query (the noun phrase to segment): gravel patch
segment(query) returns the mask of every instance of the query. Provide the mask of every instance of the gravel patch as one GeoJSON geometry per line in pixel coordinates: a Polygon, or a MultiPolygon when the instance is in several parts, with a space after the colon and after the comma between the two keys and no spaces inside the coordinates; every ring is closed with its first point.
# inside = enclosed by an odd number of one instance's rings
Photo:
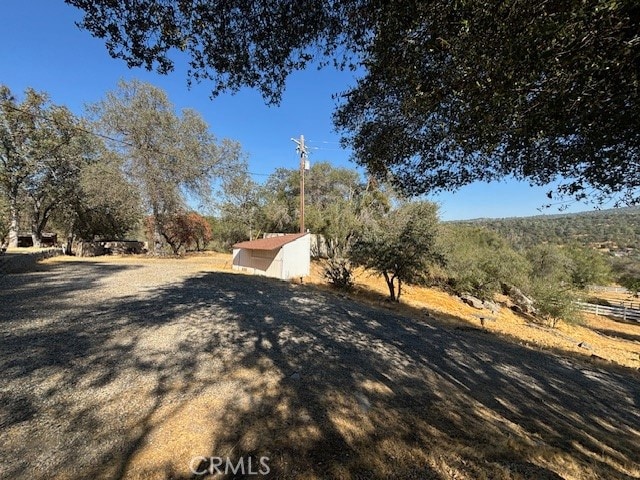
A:
{"type": "MultiPolygon", "coordinates": [[[[640,456],[640,380],[635,372],[537,352],[477,331],[458,331],[433,323],[420,322],[309,287],[225,272],[203,271],[202,264],[174,260],[94,260],[50,262],[34,272],[0,277],[0,479],[109,479],[193,479],[189,466],[194,457],[228,456],[234,459],[269,457],[271,478],[483,478],[639,478],[635,462],[640,456]]],[[[239,474],[221,478],[257,478],[239,474]]]]}

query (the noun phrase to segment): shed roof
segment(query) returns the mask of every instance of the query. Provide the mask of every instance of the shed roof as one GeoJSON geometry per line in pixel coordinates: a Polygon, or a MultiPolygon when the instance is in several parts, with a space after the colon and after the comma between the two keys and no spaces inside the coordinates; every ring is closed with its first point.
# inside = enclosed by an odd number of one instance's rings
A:
{"type": "Polygon", "coordinates": [[[249,241],[240,242],[233,245],[233,248],[237,248],[255,250],[274,250],[279,248],[286,244],[294,241],[307,235],[306,233],[299,233],[297,234],[287,234],[265,238],[249,241]]]}

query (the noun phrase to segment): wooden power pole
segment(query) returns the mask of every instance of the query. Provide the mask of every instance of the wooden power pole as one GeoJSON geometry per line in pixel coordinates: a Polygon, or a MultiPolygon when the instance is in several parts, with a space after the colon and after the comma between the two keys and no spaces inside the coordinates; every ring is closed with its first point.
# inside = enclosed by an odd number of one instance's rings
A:
{"type": "Polygon", "coordinates": [[[304,181],[305,173],[307,162],[307,152],[304,141],[304,136],[300,135],[299,141],[293,138],[291,140],[297,144],[296,150],[300,155],[300,233],[305,233],[305,218],[304,211],[305,207],[304,194],[304,181]]]}

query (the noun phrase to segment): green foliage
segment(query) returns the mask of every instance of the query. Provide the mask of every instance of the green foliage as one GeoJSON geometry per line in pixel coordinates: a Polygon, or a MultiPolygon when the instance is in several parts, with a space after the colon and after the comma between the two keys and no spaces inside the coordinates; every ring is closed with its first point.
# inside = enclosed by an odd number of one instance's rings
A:
{"type": "Polygon", "coordinates": [[[237,143],[227,140],[218,143],[199,114],[192,110],[184,110],[181,116],[177,115],[165,92],[151,85],[136,81],[129,82],[121,81],[116,91],[107,93],[105,99],[90,108],[103,135],[116,139],[108,145],[126,159],[126,172],[139,188],[148,210],[154,218],[154,250],[159,251],[163,239],[172,236],[164,230],[165,220],[184,209],[184,192],[189,192],[194,198],[209,199],[212,178],[223,175],[230,170],[240,160],[240,149],[237,143]]]}
{"type": "Polygon", "coordinates": [[[530,262],[531,266],[531,275],[535,282],[538,280],[544,282],[553,283],[554,285],[569,284],[571,280],[572,260],[567,254],[567,250],[555,245],[541,244],[526,251],[526,255],[530,262]]]}
{"type": "Polygon", "coordinates": [[[614,2],[608,0],[553,2],[483,2],[408,2],[394,13],[386,12],[366,57],[367,73],[349,93],[336,116],[337,125],[347,131],[359,162],[384,176],[392,171],[398,183],[414,194],[453,188],[479,180],[486,181],[510,175],[542,186],[562,175],[565,179],[558,192],[579,198],[591,195],[597,202],[619,193],[621,202],[637,202],[640,170],[636,152],[640,146],[638,71],[639,44],[628,44],[639,32],[640,9],[633,0],[614,2]]]}
{"type": "Polygon", "coordinates": [[[578,289],[583,290],[590,285],[607,285],[611,280],[611,268],[609,263],[602,254],[592,249],[573,245],[568,247],[568,255],[571,260],[570,280],[573,286],[578,289]]]}
{"type": "MultiPolygon", "coordinates": [[[[363,183],[357,171],[344,168],[337,168],[326,162],[318,162],[305,175],[305,227],[313,233],[321,234],[326,239],[329,257],[345,257],[357,233],[367,225],[373,223],[390,209],[390,191],[373,181],[363,183]]],[[[251,231],[254,237],[260,232],[280,232],[291,233],[299,231],[300,185],[300,173],[298,169],[278,168],[267,180],[264,186],[260,187],[245,174],[239,174],[235,181],[223,185],[223,200],[218,208],[231,243],[248,238],[251,231]]]]}
{"type": "Polygon", "coordinates": [[[436,242],[438,227],[437,205],[427,202],[405,203],[397,210],[392,210],[374,224],[368,227],[351,249],[350,258],[354,263],[377,272],[384,277],[389,289],[389,296],[392,301],[399,301],[402,291],[402,282],[414,284],[424,283],[428,278],[431,267],[443,263],[443,258],[437,249],[436,242]]]}
{"type": "Polygon", "coordinates": [[[613,265],[613,273],[619,284],[626,288],[636,296],[639,296],[640,290],[640,258],[617,258],[613,265]]]}
{"type": "Polygon", "coordinates": [[[457,294],[468,293],[482,299],[491,299],[495,293],[499,292],[503,283],[521,288],[527,285],[528,280],[529,266],[525,258],[511,248],[507,241],[495,233],[487,229],[449,224],[443,229],[443,233],[439,241],[445,254],[446,262],[445,274],[448,286],[457,294]]]}
{"type": "Polygon", "coordinates": [[[227,226],[220,218],[213,216],[206,216],[205,218],[210,227],[212,239],[207,246],[214,251],[221,252],[229,252],[233,244],[246,238],[243,236],[238,238],[238,240],[230,240],[229,231],[227,226]]]}
{"type": "Polygon", "coordinates": [[[640,207],[631,207],[569,214],[497,219],[483,219],[460,221],[451,223],[479,226],[495,231],[508,240],[515,247],[519,249],[529,248],[544,243],[563,245],[573,243],[583,246],[598,247],[600,246],[614,250],[630,248],[640,251],[640,207]]]}
{"type": "Polygon", "coordinates": [[[581,320],[580,312],[575,303],[579,299],[577,291],[606,275],[607,265],[596,252],[574,246],[570,248],[547,244],[534,247],[526,252],[531,264],[531,281],[528,290],[534,300],[534,305],[539,315],[549,326],[554,327],[562,320],[571,323],[575,323],[581,320]]]}
{"type": "Polygon", "coordinates": [[[215,95],[225,89],[236,91],[245,86],[258,88],[269,102],[279,102],[288,74],[316,62],[364,71],[355,86],[343,94],[335,119],[359,162],[386,179],[390,171],[398,184],[411,193],[423,193],[511,175],[538,184],[546,184],[560,176],[566,179],[557,193],[600,201],[619,194],[621,202],[637,202],[640,172],[637,154],[640,144],[639,36],[640,8],[635,0],[569,0],[562,2],[429,1],[375,2],[364,0],[333,0],[328,2],[238,1],[233,3],[189,0],[142,0],[127,4],[105,0],[65,0],[84,11],[82,26],[105,41],[111,56],[124,59],[129,66],[143,66],[167,74],[173,67],[170,52],[184,52],[190,60],[190,80],[212,80],[215,95]]]}
{"type": "Polygon", "coordinates": [[[324,268],[324,277],[336,288],[342,290],[348,290],[352,289],[354,284],[353,271],[351,263],[347,258],[339,257],[332,257],[334,258],[329,258],[324,268]]]}
{"type": "Polygon", "coordinates": [[[86,132],[86,126],[66,108],[51,104],[46,94],[27,89],[23,101],[19,103],[7,87],[0,86],[0,189],[7,199],[10,213],[10,244],[15,246],[17,242],[17,219],[21,213],[26,213],[24,206],[28,207],[28,215],[31,225],[34,245],[39,246],[42,233],[54,212],[75,195],[83,167],[95,161],[97,146],[95,139],[86,132]]]}
{"type": "Polygon", "coordinates": [[[258,238],[265,228],[264,197],[264,189],[250,177],[246,161],[242,161],[229,176],[223,179],[221,192],[215,206],[219,213],[219,224],[216,228],[214,236],[224,250],[229,250],[234,243],[248,239],[258,238]]]}
{"type": "Polygon", "coordinates": [[[640,275],[622,275],[619,280],[620,284],[626,288],[631,292],[637,297],[640,296],[640,275]]]}
{"type": "Polygon", "coordinates": [[[142,218],[141,198],[138,191],[125,177],[121,169],[121,159],[103,150],[99,161],[86,166],[82,169],[76,191],[68,200],[60,211],[56,213],[53,219],[56,226],[66,232],[69,237],[75,237],[80,240],[91,241],[98,239],[123,239],[138,227],[142,218]]]}
{"type": "MultiPolygon", "coordinates": [[[[331,238],[342,238],[346,237],[343,227],[353,224],[355,212],[355,200],[364,189],[359,176],[355,169],[337,168],[326,162],[320,162],[313,165],[309,171],[305,173],[305,227],[314,233],[319,233],[331,238]],[[338,220],[341,212],[345,217],[338,220]]],[[[266,227],[269,231],[299,232],[300,184],[300,173],[298,169],[289,169],[279,168],[269,177],[264,187],[266,227]]]]}
{"type": "Polygon", "coordinates": [[[640,275],[631,275],[627,274],[620,277],[619,281],[621,285],[628,289],[629,291],[633,293],[635,297],[640,296],[640,275]]]}
{"type": "Polygon", "coordinates": [[[533,279],[544,279],[549,282],[569,285],[573,288],[583,290],[590,285],[603,285],[609,283],[611,276],[610,265],[602,255],[592,249],[585,248],[574,245],[562,247],[554,245],[544,244],[529,249],[526,254],[532,266],[533,279]]]}
{"type": "Polygon", "coordinates": [[[544,279],[536,279],[533,283],[531,290],[532,295],[534,299],[534,305],[539,316],[554,329],[561,320],[570,323],[579,323],[581,320],[580,312],[575,303],[578,298],[571,289],[556,283],[548,281],[544,279]]]}

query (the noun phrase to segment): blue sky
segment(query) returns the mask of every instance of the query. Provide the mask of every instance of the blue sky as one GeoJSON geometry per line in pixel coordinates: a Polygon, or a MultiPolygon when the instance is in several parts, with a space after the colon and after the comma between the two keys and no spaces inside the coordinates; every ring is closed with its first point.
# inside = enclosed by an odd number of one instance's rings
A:
{"type": "MultiPolygon", "coordinates": [[[[328,161],[334,165],[355,168],[355,164],[349,161],[350,152],[339,147],[339,138],[332,125],[331,116],[335,103],[331,96],[344,90],[356,80],[352,72],[338,72],[332,69],[297,72],[290,77],[280,106],[267,107],[257,91],[243,90],[235,95],[225,94],[211,100],[207,84],[187,86],[185,69],[179,65],[171,75],[163,76],[141,69],[128,69],[125,63],[109,57],[103,42],[75,26],[74,21],[81,19],[81,12],[59,0],[2,0],[2,28],[0,32],[0,83],[7,85],[19,97],[27,86],[49,93],[54,103],[65,105],[78,114],[82,114],[84,105],[100,100],[108,90],[113,90],[120,79],[137,79],[151,83],[165,90],[177,109],[189,107],[198,110],[209,124],[212,132],[219,138],[227,137],[239,141],[249,156],[249,165],[256,181],[262,181],[277,167],[297,168],[298,158],[291,138],[303,134],[311,149],[310,162],[328,161]]],[[[446,220],[485,217],[500,217],[534,215],[540,214],[539,208],[548,202],[545,195],[549,188],[531,188],[526,183],[511,181],[473,184],[454,193],[446,193],[428,197],[441,205],[441,217],[446,220]]],[[[567,211],[589,210],[588,206],[573,203],[567,211]]],[[[541,213],[556,214],[558,209],[550,208],[541,213]]]]}

